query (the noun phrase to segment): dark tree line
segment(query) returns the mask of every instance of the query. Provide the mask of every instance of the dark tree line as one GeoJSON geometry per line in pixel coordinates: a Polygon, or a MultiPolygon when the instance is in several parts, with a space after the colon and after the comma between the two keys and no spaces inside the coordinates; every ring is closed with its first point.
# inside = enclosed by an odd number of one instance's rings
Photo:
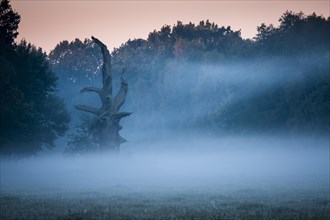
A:
{"type": "Polygon", "coordinates": [[[55,95],[56,77],[52,71],[48,62],[46,54],[40,49],[24,41],[17,44],[14,41],[18,34],[17,30],[20,21],[20,17],[11,7],[8,0],[1,0],[0,5],[0,107],[0,151],[2,155],[21,154],[33,154],[39,151],[44,147],[54,147],[54,142],[59,136],[63,136],[68,127],[69,116],[64,107],[62,100],[55,95]]]}
{"type": "MultiPolygon", "coordinates": [[[[139,129],[160,129],[164,126],[172,129],[203,129],[215,131],[219,133],[228,132],[284,132],[289,134],[302,132],[315,133],[325,133],[329,131],[329,93],[330,89],[329,80],[329,19],[313,14],[307,16],[302,13],[296,13],[287,11],[281,16],[279,26],[261,24],[257,29],[258,33],[254,39],[242,39],[239,31],[235,31],[228,27],[221,27],[209,21],[202,21],[196,25],[192,23],[184,24],[180,21],[172,27],[167,25],[156,31],[151,32],[146,40],[140,39],[129,40],[119,48],[115,48],[112,53],[114,75],[119,76],[121,69],[127,67],[126,74],[130,89],[126,106],[135,113],[128,123],[128,127],[139,129]],[[144,116],[142,124],[139,115],[144,116]]],[[[57,62],[53,68],[61,68],[65,71],[66,65],[57,62]]],[[[83,70],[78,80],[85,80],[87,74],[83,70]]],[[[68,48],[79,44],[77,40],[70,43],[68,48]]],[[[53,50],[60,54],[59,45],[53,50]]],[[[61,53],[65,53],[66,48],[61,48],[61,53]]],[[[94,58],[100,53],[95,51],[94,58]]],[[[96,62],[92,65],[97,66],[96,62]]]]}

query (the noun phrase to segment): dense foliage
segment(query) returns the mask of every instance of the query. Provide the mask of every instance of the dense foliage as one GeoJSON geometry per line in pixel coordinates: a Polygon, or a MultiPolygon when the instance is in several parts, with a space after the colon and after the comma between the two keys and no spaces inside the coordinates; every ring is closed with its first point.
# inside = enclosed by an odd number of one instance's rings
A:
{"type": "MultiPolygon", "coordinates": [[[[330,20],[314,14],[306,16],[302,13],[298,13],[286,12],[280,19],[280,26],[275,28],[271,25],[267,26],[263,24],[258,28],[258,34],[250,55],[251,57],[266,60],[266,64],[270,64],[266,68],[273,68],[270,72],[268,70],[261,72],[267,76],[265,91],[244,98],[220,111],[216,111],[210,120],[217,125],[221,125],[225,129],[238,129],[246,131],[250,129],[261,131],[267,129],[276,129],[280,128],[289,133],[308,132],[308,133],[329,132],[330,92],[329,54],[330,20]],[[278,83],[272,88],[267,85],[272,80],[278,80],[278,83]],[[222,122],[226,120],[227,124],[222,122]]],[[[256,69],[263,67],[259,64],[255,64],[256,69]]],[[[247,92],[251,92],[251,87],[247,85],[247,92]]],[[[258,90],[262,89],[264,85],[258,85],[258,90]]]]}
{"type": "Polygon", "coordinates": [[[3,154],[32,154],[41,150],[43,146],[50,147],[54,147],[54,140],[59,136],[63,136],[68,127],[69,116],[64,107],[63,103],[55,94],[56,78],[48,63],[46,54],[41,49],[34,46],[23,41],[15,45],[14,40],[17,35],[17,30],[20,19],[19,15],[11,9],[9,2],[6,0],[0,2],[0,27],[1,31],[0,42],[0,107],[0,152],[3,154]]]}
{"type": "Polygon", "coordinates": [[[49,57],[51,63],[59,78],[64,81],[65,80],[75,83],[78,79],[81,81],[85,79],[89,81],[93,81],[100,72],[101,64],[102,66],[101,57],[101,52],[99,47],[94,44],[91,40],[87,39],[83,42],[76,38],[73,42],[64,41],[58,44],[55,49],[50,52],[49,57]]]}
{"type": "Polygon", "coordinates": [[[18,30],[17,32],[19,21],[20,23],[20,15],[13,11],[9,2],[9,0],[1,0],[0,3],[0,40],[1,46],[5,46],[2,44],[12,44],[17,36],[18,34],[18,30]]]}
{"type": "MultiPolygon", "coordinates": [[[[99,78],[101,73],[102,61],[102,55],[99,47],[95,45],[92,41],[87,39],[82,42],[78,38],[71,42],[64,41],[57,45],[49,54],[49,58],[52,69],[58,78],[58,86],[60,89],[56,92],[59,96],[63,97],[67,108],[73,114],[72,121],[75,125],[79,119],[81,114],[79,112],[75,112],[74,104],[85,103],[81,98],[93,99],[95,94],[84,94],[85,96],[80,95],[79,92],[82,88],[92,85],[97,85],[101,84],[101,80],[99,78]]],[[[95,103],[91,102],[96,105],[100,103],[95,103]]]]}
{"type": "MultiPolygon", "coordinates": [[[[160,31],[152,31],[146,40],[140,39],[130,40],[112,52],[114,76],[118,78],[121,69],[126,68],[129,91],[126,104],[126,108],[134,112],[134,116],[127,122],[132,130],[170,128],[174,130],[183,128],[212,130],[218,132],[284,132],[288,134],[305,132],[316,134],[329,131],[330,89],[329,78],[329,40],[330,20],[315,14],[306,16],[302,13],[285,12],[282,16],[278,27],[262,24],[257,28],[258,33],[253,40],[241,38],[239,31],[234,31],[229,27],[220,27],[208,21],[201,21],[198,25],[179,22],[173,26],[163,26],[160,31]]],[[[76,84],[93,74],[99,64],[99,52],[83,58],[93,62],[93,68],[86,73],[85,69],[75,66],[78,78],[76,84]]],[[[78,45],[77,40],[63,46],[63,42],[54,49],[59,54],[74,53],[71,46],[78,45]]],[[[70,67],[53,59],[54,69],[61,68],[61,74],[70,74],[70,67]]],[[[79,43],[82,51],[91,43],[86,40],[83,44],[79,43]]]]}

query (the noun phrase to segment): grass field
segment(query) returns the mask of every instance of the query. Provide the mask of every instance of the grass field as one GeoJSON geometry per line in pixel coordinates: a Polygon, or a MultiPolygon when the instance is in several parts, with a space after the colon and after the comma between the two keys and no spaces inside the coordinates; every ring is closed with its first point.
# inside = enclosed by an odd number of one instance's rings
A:
{"type": "Polygon", "coordinates": [[[225,185],[220,188],[210,187],[181,188],[177,187],[127,187],[120,185],[105,189],[80,191],[80,190],[41,189],[27,191],[1,192],[1,219],[108,219],[270,219],[281,219],[294,220],[315,219],[326,220],[330,218],[330,212],[329,189],[327,185],[319,185],[315,182],[315,189],[302,186],[298,187],[262,184],[242,188],[235,186],[225,185]]]}
{"type": "Polygon", "coordinates": [[[247,220],[251,219],[288,220],[303,220],[307,219],[330,220],[329,151],[328,138],[324,141],[309,141],[302,139],[291,141],[282,141],[278,139],[253,140],[249,139],[233,139],[233,141],[227,140],[203,141],[195,143],[185,141],[174,143],[159,144],[160,148],[149,151],[135,145],[115,157],[107,155],[98,155],[74,158],[65,158],[61,155],[54,155],[15,160],[11,159],[0,161],[0,187],[0,202],[1,220],[12,219],[38,219],[42,220],[55,219],[160,219],[204,219],[208,220],[219,219],[247,220]],[[201,146],[207,142],[210,148],[194,149],[194,145],[201,146]],[[181,151],[177,150],[185,144],[187,148],[181,151]],[[173,152],[168,146],[173,146],[173,152]]]}

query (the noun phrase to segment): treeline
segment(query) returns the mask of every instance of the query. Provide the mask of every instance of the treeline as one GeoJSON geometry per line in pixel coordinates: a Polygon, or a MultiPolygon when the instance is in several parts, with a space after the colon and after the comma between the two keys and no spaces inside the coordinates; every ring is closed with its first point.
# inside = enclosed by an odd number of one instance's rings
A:
{"type": "MultiPolygon", "coordinates": [[[[288,134],[305,132],[309,134],[328,133],[329,129],[330,92],[329,53],[330,19],[313,14],[307,16],[302,13],[286,12],[281,16],[279,27],[262,24],[257,28],[258,32],[254,39],[243,39],[239,31],[235,31],[228,27],[219,26],[209,21],[202,21],[198,24],[177,22],[174,26],[165,25],[158,31],[151,32],[146,40],[142,39],[129,40],[112,51],[112,67],[115,85],[119,85],[119,77],[123,68],[127,69],[124,77],[128,80],[129,91],[124,108],[134,113],[130,119],[125,122],[125,128],[132,132],[142,131],[146,134],[157,135],[151,131],[161,130],[184,131],[188,130],[211,131],[218,133],[274,132],[280,131],[288,134]]],[[[90,119],[86,118],[76,133],[73,126],[80,123],[80,113],[73,108],[73,104],[82,103],[97,105],[97,96],[78,94],[82,87],[101,84],[100,70],[102,61],[100,49],[89,40],[62,41],[47,55],[39,48],[24,41],[15,44],[20,17],[11,7],[8,0],[1,0],[0,5],[0,118],[0,149],[2,154],[29,154],[38,152],[44,147],[54,147],[54,141],[69,129],[69,113],[71,113],[71,132],[75,133],[70,139],[69,144],[88,141],[90,119]]]]}
{"type": "MultiPolygon", "coordinates": [[[[124,67],[129,86],[128,100],[125,107],[134,114],[127,123],[127,127],[139,130],[168,128],[173,129],[203,129],[215,131],[219,133],[234,132],[284,132],[288,134],[306,132],[315,134],[329,132],[329,90],[329,36],[330,24],[329,19],[315,14],[307,15],[287,11],[281,17],[279,26],[261,24],[257,29],[258,33],[254,39],[243,39],[239,31],[235,31],[228,27],[221,27],[209,21],[202,21],[198,24],[177,22],[173,27],[166,25],[159,30],[151,32],[146,40],[140,39],[129,40],[120,47],[113,50],[113,71],[116,78],[124,67]]],[[[72,42],[63,41],[49,54],[54,70],[61,77],[67,77],[66,83],[71,80],[72,84],[81,87],[79,83],[87,79],[97,82],[100,53],[89,40],[81,41],[77,39],[72,42]],[[67,62],[77,63],[77,65],[68,65],[67,62]]]]}

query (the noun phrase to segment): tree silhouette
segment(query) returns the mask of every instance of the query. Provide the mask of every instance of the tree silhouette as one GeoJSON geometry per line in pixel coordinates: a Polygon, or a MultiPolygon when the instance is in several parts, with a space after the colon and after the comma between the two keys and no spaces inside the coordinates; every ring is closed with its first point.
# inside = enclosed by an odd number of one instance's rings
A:
{"type": "Polygon", "coordinates": [[[70,119],[62,101],[55,94],[56,83],[57,79],[51,70],[45,53],[40,49],[24,41],[16,45],[14,41],[18,34],[17,30],[20,17],[17,13],[12,10],[8,0],[4,0],[0,2],[0,107],[0,153],[4,155],[12,155],[10,154],[23,155],[34,154],[46,147],[50,148],[54,147],[54,140],[59,136],[63,136],[68,128],[68,123],[70,119]]]}
{"type": "Polygon", "coordinates": [[[108,50],[106,45],[104,44],[98,39],[92,36],[92,40],[100,47],[103,57],[102,75],[103,79],[103,88],[91,87],[82,88],[81,92],[94,92],[98,94],[101,100],[102,104],[101,108],[96,108],[85,105],[76,105],[75,107],[80,110],[88,112],[97,115],[96,128],[98,132],[94,133],[98,136],[96,138],[100,146],[101,151],[109,151],[107,150],[118,152],[121,144],[127,141],[119,135],[119,132],[122,128],[119,123],[121,119],[130,115],[132,113],[126,112],[120,112],[119,110],[124,103],[126,96],[128,87],[126,82],[123,77],[124,69],[121,76],[121,86],[119,91],[115,97],[113,97],[112,77],[111,66],[111,56],[108,50]]]}
{"type": "Polygon", "coordinates": [[[12,9],[10,3],[9,5],[9,0],[1,0],[0,3],[0,45],[4,44],[2,43],[8,44],[12,44],[17,36],[18,34],[18,30],[17,32],[19,21],[20,23],[20,15],[14,11],[12,9]]]}

